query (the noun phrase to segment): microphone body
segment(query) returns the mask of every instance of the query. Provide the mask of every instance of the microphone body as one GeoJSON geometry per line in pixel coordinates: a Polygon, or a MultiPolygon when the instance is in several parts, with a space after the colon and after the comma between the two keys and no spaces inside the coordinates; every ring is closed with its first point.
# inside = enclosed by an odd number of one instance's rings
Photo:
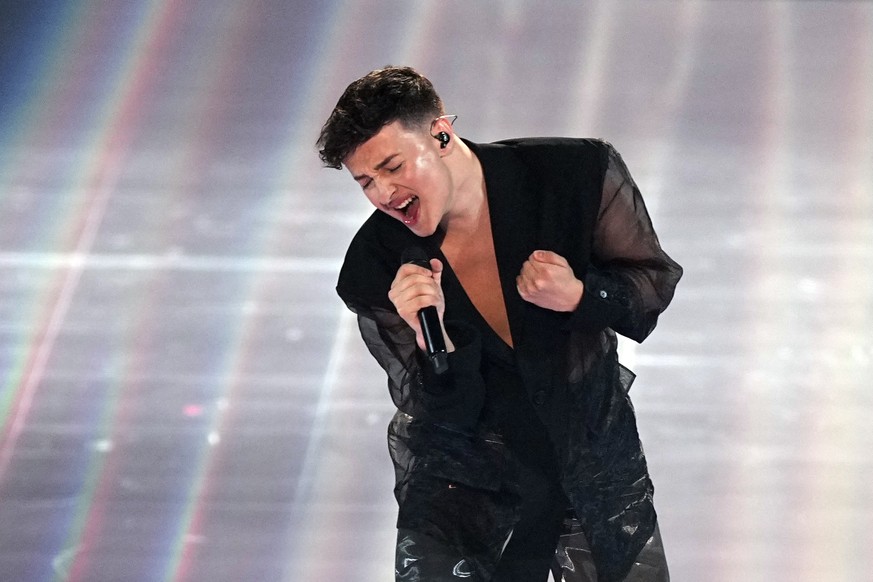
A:
{"type": "MultiPolygon", "coordinates": [[[[448,369],[447,351],[437,310],[435,306],[428,306],[418,311],[418,318],[422,331],[427,357],[433,367],[434,372],[439,375],[445,373],[448,369]]],[[[430,269],[430,264],[427,254],[421,247],[412,246],[405,249],[402,256],[402,262],[430,269]]]]}

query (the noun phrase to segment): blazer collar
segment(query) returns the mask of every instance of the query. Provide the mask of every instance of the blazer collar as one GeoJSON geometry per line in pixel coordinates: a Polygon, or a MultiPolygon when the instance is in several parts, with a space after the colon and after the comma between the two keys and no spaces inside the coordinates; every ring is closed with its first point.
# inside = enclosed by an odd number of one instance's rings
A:
{"type": "MultiPolygon", "coordinates": [[[[516,349],[525,342],[525,321],[526,304],[517,291],[516,278],[535,245],[536,208],[530,196],[524,196],[525,191],[531,187],[529,174],[511,147],[497,144],[478,144],[464,140],[479,160],[483,168],[498,270],[514,345],[516,349]]],[[[500,340],[500,346],[507,347],[500,340]]]]}

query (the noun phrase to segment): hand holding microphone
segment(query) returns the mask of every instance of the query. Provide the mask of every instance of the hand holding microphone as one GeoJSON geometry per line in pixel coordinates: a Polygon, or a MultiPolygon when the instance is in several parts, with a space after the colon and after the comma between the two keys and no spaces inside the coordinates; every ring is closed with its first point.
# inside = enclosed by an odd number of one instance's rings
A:
{"type": "Polygon", "coordinates": [[[447,348],[442,322],[445,305],[444,298],[440,284],[443,263],[436,259],[428,260],[427,255],[421,247],[409,247],[403,252],[402,263],[389,290],[389,298],[395,306],[399,315],[416,331],[417,342],[420,348],[425,351],[434,368],[435,373],[441,374],[448,370],[447,348]]]}

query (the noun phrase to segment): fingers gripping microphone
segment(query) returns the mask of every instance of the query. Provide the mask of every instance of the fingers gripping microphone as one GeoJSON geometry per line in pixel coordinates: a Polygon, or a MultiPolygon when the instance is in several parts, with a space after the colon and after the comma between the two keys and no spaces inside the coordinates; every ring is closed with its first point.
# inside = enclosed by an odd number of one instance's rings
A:
{"type": "MultiPolygon", "coordinates": [[[[447,352],[436,306],[429,306],[419,310],[418,317],[422,330],[427,356],[431,363],[436,374],[442,374],[448,370],[447,352]]],[[[421,248],[414,245],[405,249],[402,256],[403,264],[410,263],[430,270],[429,261],[426,252],[421,248]]]]}

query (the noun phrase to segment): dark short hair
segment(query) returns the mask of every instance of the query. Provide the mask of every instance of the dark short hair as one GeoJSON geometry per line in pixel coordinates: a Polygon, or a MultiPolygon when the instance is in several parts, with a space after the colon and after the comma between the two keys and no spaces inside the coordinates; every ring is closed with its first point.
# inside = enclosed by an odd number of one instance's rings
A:
{"type": "Polygon", "coordinates": [[[443,105],[431,82],[412,68],[406,67],[387,66],[371,72],[350,84],[343,93],[322,129],[317,142],[320,157],[325,166],[340,169],[344,160],[357,148],[376,134],[387,124],[398,121],[405,127],[410,129],[429,122],[443,114],[443,105]]]}

